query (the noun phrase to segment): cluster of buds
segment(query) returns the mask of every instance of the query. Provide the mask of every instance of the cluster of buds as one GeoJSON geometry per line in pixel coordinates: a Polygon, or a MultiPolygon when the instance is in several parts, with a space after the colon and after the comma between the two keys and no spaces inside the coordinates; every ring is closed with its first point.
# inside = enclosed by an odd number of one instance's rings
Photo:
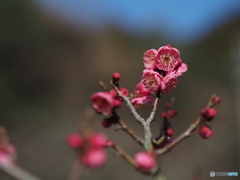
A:
{"type": "Polygon", "coordinates": [[[173,98],[171,103],[167,102],[165,105],[166,112],[160,112],[160,116],[164,119],[163,120],[162,124],[160,128],[160,132],[159,136],[158,136],[154,139],[153,140],[153,144],[155,148],[156,149],[160,149],[164,147],[173,141],[173,138],[174,132],[172,128],[172,126],[169,120],[175,116],[177,115],[178,111],[175,109],[173,109],[174,100],[173,98]]]}
{"type": "Polygon", "coordinates": [[[107,157],[105,152],[104,149],[107,145],[107,137],[103,134],[102,133],[90,132],[87,128],[87,131],[85,128],[85,132],[82,134],[76,133],[72,133],[67,136],[67,144],[73,149],[77,152],[78,159],[80,163],[81,163],[85,166],[91,169],[96,169],[103,166],[105,164],[106,160],[107,157]]]}
{"type": "Polygon", "coordinates": [[[143,72],[142,79],[142,83],[145,88],[152,94],[155,94],[159,92],[159,91],[164,94],[175,88],[178,82],[178,76],[180,76],[185,72],[187,71],[187,66],[184,62],[183,64],[180,58],[180,53],[177,49],[172,47],[173,46],[169,45],[166,46],[161,47],[157,50],[153,49],[151,49],[145,52],[144,57],[144,65],[146,68],[143,72]]]}
{"type": "Polygon", "coordinates": [[[207,126],[207,122],[208,122],[212,121],[215,116],[216,116],[217,112],[215,108],[212,106],[214,106],[220,103],[221,102],[221,98],[218,96],[214,96],[212,99],[210,106],[205,108],[201,111],[201,117],[202,115],[201,124],[199,130],[199,134],[202,138],[207,139],[211,137],[213,133],[213,132],[212,128],[208,125],[207,126]]]}
{"type": "MultiPolygon", "coordinates": [[[[113,124],[117,124],[119,119],[120,118],[118,114],[116,114],[116,109],[120,107],[123,100],[123,98],[119,96],[117,91],[115,89],[105,90],[106,88],[103,89],[106,91],[100,91],[95,93],[91,96],[91,100],[93,105],[94,110],[99,114],[103,114],[107,117],[102,120],[102,126],[106,128],[110,127],[113,124]]],[[[119,86],[119,82],[121,75],[118,73],[114,73],[112,77],[112,82],[119,90],[123,96],[131,98],[131,102],[134,107],[138,107],[144,105],[153,103],[153,98],[150,96],[151,94],[142,84],[141,82],[138,83],[133,93],[130,94],[128,90],[126,88],[122,87],[119,86]]]]}
{"type": "Polygon", "coordinates": [[[12,166],[16,164],[16,150],[15,146],[11,143],[9,142],[5,128],[1,127],[0,128],[0,164],[4,166],[12,166]]]}

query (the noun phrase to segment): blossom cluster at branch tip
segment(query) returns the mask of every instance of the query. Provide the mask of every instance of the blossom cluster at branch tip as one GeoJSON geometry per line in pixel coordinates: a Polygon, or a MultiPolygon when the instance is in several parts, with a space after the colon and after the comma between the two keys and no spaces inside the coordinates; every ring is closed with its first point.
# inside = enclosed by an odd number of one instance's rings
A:
{"type": "Polygon", "coordinates": [[[96,169],[104,165],[106,161],[107,156],[104,150],[105,147],[107,147],[107,142],[108,142],[107,138],[104,134],[100,133],[91,133],[86,136],[86,137],[78,133],[72,133],[67,136],[67,143],[70,147],[78,152],[78,157],[80,162],[84,164],[87,167],[91,169],[96,169]]]}
{"type": "Polygon", "coordinates": [[[131,104],[132,102],[133,106],[138,107],[143,105],[152,104],[153,104],[154,98],[150,96],[151,94],[142,84],[140,81],[136,86],[135,90],[134,91],[134,96],[131,100],[131,104]]]}
{"type": "Polygon", "coordinates": [[[178,82],[177,78],[187,71],[187,66],[184,62],[183,64],[180,58],[180,53],[177,49],[172,47],[170,44],[166,46],[161,47],[157,50],[153,49],[151,49],[145,52],[143,59],[144,65],[147,68],[143,71],[142,80],[141,82],[145,88],[152,94],[155,94],[160,91],[161,93],[165,94],[172,90],[173,89],[175,89],[178,82]]]}

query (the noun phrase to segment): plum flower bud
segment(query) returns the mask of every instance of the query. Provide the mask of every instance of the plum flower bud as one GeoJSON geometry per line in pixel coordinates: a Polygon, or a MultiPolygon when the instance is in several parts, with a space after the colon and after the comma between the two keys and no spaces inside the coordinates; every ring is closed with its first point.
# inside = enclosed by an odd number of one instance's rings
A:
{"type": "Polygon", "coordinates": [[[116,98],[118,95],[116,90],[115,89],[111,89],[109,92],[110,95],[114,98],[116,98]]]}
{"type": "Polygon", "coordinates": [[[122,95],[127,96],[129,95],[129,93],[127,89],[123,87],[120,87],[119,90],[121,91],[122,95]]]}
{"type": "Polygon", "coordinates": [[[210,126],[205,125],[201,125],[203,126],[200,126],[199,131],[200,136],[204,139],[207,139],[211,137],[213,133],[213,132],[210,126]]]}
{"type": "Polygon", "coordinates": [[[101,148],[93,148],[95,149],[91,149],[84,154],[83,153],[82,160],[83,164],[89,168],[91,169],[95,169],[99,168],[105,164],[106,160],[106,155],[105,151],[101,148]]]}
{"type": "Polygon", "coordinates": [[[136,88],[134,92],[137,96],[149,96],[150,94],[150,92],[143,86],[141,82],[139,82],[136,86],[136,88]]]}
{"type": "Polygon", "coordinates": [[[174,134],[174,132],[172,128],[171,127],[167,127],[165,131],[165,133],[167,136],[171,136],[171,138],[174,134]]]}
{"type": "Polygon", "coordinates": [[[67,143],[69,146],[70,147],[74,149],[78,149],[78,148],[82,147],[83,143],[83,139],[80,134],[76,133],[72,133],[68,135],[67,138],[67,143]]]}
{"type": "Polygon", "coordinates": [[[112,122],[110,118],[106,118],[102,120],[102,126],[106,128],[109,128],[112,124],[112,122]]]}
{"type": "Polygon", "coordinates": [[[168,103],[165,103],[165,108],[167,109],[171,109],[172,108],[172,104],[170,102],[166,102],[168,103]]]}
{"type": "Polygon", "coordinates": [[[121,101],[117,99],[115,99],[113,103],[115,109],[116,108],[117,108],[121,106],[121,101]]]}
{"type": "Polygon", "coordinates": [[[156,65],[156,56],[158,52],[158,51],[154,49],[151,49],[149,50],[144,53],[144,58],[143,56],[144,62],[144,66],[148,69],[155,69],[156,65]]]}
{"type": "Polygon", "coordinates": [[[91,146],[91,147],[96,148],[100,148],[101,146],[101,148],[106,146],[107,138],[104,134],[100,133],[93,133],[89,138],[89,142],[91,146]]]}
{"type": "Polygon", "coordinates": [[[220,103],[221,102],[221,98],[219,96],[215,96],[213,99],[213,104],[215,105],[220,103]]]}
{"type": "Polygon", "coordinates": [[[120,80],[121,76],[119,73],[114,73],[112,77],[112,80],[114,84],[118,82],[120,80]]]}
{"type": "Polygon", "coordinates": [[[110,147],[114,145],[114,142],[109,140],[108,140],[106,144],[106,147],[110,147]]]}
{"type": "Polygon", "coordinates": [[[114,107],[114,103],[113,105],[114,100],[112,96],[108,93],[104,92],[98,92],[94,93],[91,97],[91,100],[93,104],[93,107],[97,113],[101,113],[105,115],[107,115],[111,114],[114,107]]]}
{"type": "Polygon", "coordinates": [[[169,118],[167,119],[174,117],[176,114],[177,116],[178,111],[176,110],[168,110],[166,113],[166,118],[169,118]]]}
{"type": "Polygon", "coordinates": [[[141,152],[137,153],[134,157],[135,162],[138,168],[141,170],[148,172],[156,165],[156,161],[154,157],[150,154],[146,152],[141,152]]]}
{"type": "Polygon", "coordinates": [[[156,94],[158,92],[161,81],[161,78],[159,73],[155,71],[146,69],[143,72],[142,80],[141,82],[144,87],[145,88],[152,94],[156,94]]]}
{"type": "Polygon", "coordinates": [[[166,118],[166,112],[160,112],[160,116],[163,118],[166,118]]]}
{"type": "Polygon", "coordinates": [[[206,108],[204,109],[203,109],[201,113],[205,120],[208,121],[212,121],[212,120],[216,115],[217,112],[216,111],[214,108],[206,108]]]}
{"type": "Polygon", "coordinates": [[[167,71],[171,71],[172,70],[178,65],[179,65],[179,60],[181,63],[180,55],[179,51],[171,46],[172,45],[169,45],[161,47],[158,49],[158,53],[156,59],[156,65],[159,70],[167,71]]]}

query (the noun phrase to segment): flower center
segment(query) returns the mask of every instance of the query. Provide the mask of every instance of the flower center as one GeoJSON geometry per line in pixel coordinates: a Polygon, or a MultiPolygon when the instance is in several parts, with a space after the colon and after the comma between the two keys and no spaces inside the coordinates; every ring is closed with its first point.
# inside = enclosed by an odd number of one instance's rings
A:
{"type": "Polygon", "coordinates": [[[155,87],[157,83],[156,79],[154,77],[150,77],[148,81],[149,86],[151,87],[155,87]]]}
{"type": "Polygon", "coordinates": [[[165,53],[162,57],[163,62],[166,63],[171,63],[173,61],[173,57],[169,55],[171,54],[168,53],[166,55],[165,53]]]}

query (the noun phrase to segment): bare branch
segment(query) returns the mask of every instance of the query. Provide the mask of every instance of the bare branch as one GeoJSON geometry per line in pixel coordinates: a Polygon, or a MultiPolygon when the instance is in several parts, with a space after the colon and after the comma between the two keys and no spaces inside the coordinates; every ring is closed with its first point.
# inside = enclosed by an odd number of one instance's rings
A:
{"type": "Polygon", "coordinates": [[[142,145],[140,146],[144,145],[144,140],[142,138],[135,134],[135,132],[129,128],[123,120],[119,119],[118,121],[118,125],[119,124],[121,129],[125,131],[126,133],[130,135],[130,138],[131,136],[133,140],[134,139],[137,143],[138,141],[138,144],[142,145]]]}
{"type": "Polygon", "coordinates": [[[5,166],[1,164],[0,165],[0,170],[7,174],[13,178],[17,180],[40,180],[40,179],[36,177],[24,170],[17,166],[5,166]]]}
{"type": "MultiPolygon", "coordinates": [[[[202,116],[198,117],[196,121],[192,124],[191,124],[189,128],[174,140],[174,141],[163,148],[156,151],[158,155],[161,155],[166,153],[172,148],[185,139],[190,136],[192,132],[196,130],[196,129],[200,124],[202,120],[202,116]]],[[[206,108],[211,107],[212,107],[216,104],[213,103],[213,99],[214,99],[216,95],[213,95],[207,105],[206,108]]]]}
{"type": "Polygon", "coordinates": [[[119,96],[122,97],[127,104],[128,107],[135,118],[139,123],[143,124],[145,121],[137,112],[133,105],[132,104],[128,97],[124,96],[120,90],[111,82],[112,87],[116,90],[119,96]]]}

